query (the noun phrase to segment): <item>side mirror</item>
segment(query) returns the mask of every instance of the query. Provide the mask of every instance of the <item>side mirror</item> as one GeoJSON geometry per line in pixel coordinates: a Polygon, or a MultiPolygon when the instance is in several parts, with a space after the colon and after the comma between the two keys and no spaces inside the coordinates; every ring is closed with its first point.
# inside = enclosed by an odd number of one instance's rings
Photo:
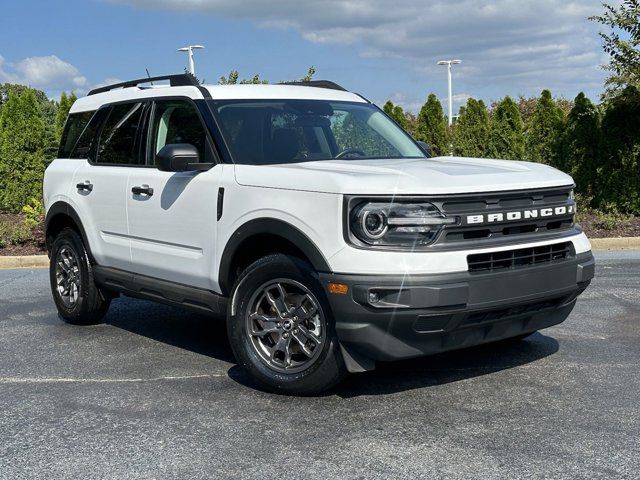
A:
{"type": "Polygon", "coordinates": [[[421,141],[416,141],[416,142],[419,146],[427,155],[431,157],[432,155],[432,150],[430,146],[425,142],[421,141]]]}
{"type": "Polygon", "coordinates": [[[175,172],[180,172],[202,170],[206,170],[211,168],[214,164],[209,164],[199,163],[199,153],[195,146],[188,144],[167,144],[156,154],[156,166],[160,171],[175,172]]]}

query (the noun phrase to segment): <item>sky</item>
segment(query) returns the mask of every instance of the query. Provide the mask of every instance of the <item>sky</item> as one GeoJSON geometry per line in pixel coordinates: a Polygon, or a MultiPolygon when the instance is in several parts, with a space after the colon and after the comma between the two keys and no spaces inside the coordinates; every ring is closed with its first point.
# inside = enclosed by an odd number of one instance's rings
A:
{"type": "Polygon", "coordinates": [[[447,94],[446,69],[435,64],[440,59],[462,59],[453,71],[454,109],[471,96],[490,102],[506,95],[537,95],[546,87],[555,95],[571,99],[581,90],[597,101],[606,73],[600,68],[607,60],[598,38],[599,25],[586,19],[602,10],[600,0],[567,1],[563,0],[392,0],[67,0],[63,2],[5,0],[0,16],[0,82],[22,83],[44,90],[52,99],[71,89],[81,96],[94,86],[146,76],[145,67],[154,75],[183,72],[187,56],[175,50],[188,44],[203,44],[206,48],[196,53],[196,74],[210,84],[236,68],[244,78],[257,74],[272,82],[301,78],[312,64],[317,70],[315,78],[332,80],[380,105],[389,99],[416,113],[431,91],[445,103],[447,94]]]}

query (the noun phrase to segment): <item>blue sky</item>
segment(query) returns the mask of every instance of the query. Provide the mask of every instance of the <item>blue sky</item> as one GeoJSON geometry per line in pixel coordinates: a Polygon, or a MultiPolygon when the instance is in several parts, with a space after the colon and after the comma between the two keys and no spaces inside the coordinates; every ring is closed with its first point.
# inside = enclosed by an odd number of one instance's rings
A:
{"type": "Polygon", "coordinates": [[[585,18],[600,11],[600,1],[516,0],[481,1],[477,0],[408,1],[402,0],[329,0],[309,2],[300,0],[95,0],[55,2],[22,0],[5,2],[0,21],[0,81],[23,83],[45,90],[51,97],[72,89],[81,94],[94,86],[108,82],[145,76],[145,67],[154,75],[183,71],[186,59],[176,48],[193,42],[207,46],[196,54],[198,76],[211,83],[234,68],[248,78],[256,73],[273,82],[300,78],[311,64],[318,68],[316,78],[331,79],[381,104],[389,98],[415,112],[431,91],[444,100],[446,95],[446,71],[434,63],[441,58],[459,58],[464,61],[454,72],[454,93],[458,104],[470,96],[490,101],[506,95],[534,95],[549,87],[554,94],[572,98],[581,90],[597,100],[605,74],[598,66],[606,62],[597,34],[598,26],[585,18]]]}

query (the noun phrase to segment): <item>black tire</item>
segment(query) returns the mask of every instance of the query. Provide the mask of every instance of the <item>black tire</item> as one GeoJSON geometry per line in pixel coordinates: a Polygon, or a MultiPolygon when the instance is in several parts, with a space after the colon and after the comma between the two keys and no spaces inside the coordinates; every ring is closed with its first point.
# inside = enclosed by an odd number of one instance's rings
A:
{"type": "Polygon", "coordinates": [[[269,392],[297,395],[316,395],[336,385],[345,375],[346,371],[335,331],[334,323],[326,296],[316,273],[311,266],[298,258],[281,254],[273,254],[260,259],[245,269],[235,283],[231,300],[235,305],[235,310],[230,306],[227,317],[227,328],[229,341],[239,365],[248,371],[261,387],[269,392]],[[269,361],[261,356],[249,331],[248,320],[254,300],[264,285],[280,280],[294,282],[305,287],[318,301],[320,310],[316,320],[324,318],[324,341],[317,346],[319,350],[309,362],[309,366],[298,372],[275,371],[273,366],[269,366],[269,361]]]}
{"type": "Polygon", "coordinates": [[[88,255],[82,240],[76,231],[70,228],[64,228],[56,237],[52,244],[50,260],[50,283],[53,296],[58,312],[62,319],[68,323],[79,325],[90,325],[100,323],[109,308],[111,297],[97,286],[93,277],[92,266],[89,260],[88,255]],[[76,268],[73,268],[74,282],[77,287],[77,298],[71,305],[69,300],[65,301],[64,295],[59,292],[56,267],[61,252],[70,255],[77,264],[76,268]]]}

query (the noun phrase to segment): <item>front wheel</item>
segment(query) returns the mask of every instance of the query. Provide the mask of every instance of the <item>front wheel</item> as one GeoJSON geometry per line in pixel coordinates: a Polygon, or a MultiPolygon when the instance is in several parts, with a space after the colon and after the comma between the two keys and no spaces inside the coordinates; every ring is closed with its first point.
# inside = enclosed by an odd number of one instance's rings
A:
{"type": "Polygon", "coordinates": [[[335,385],[342,379],[346,372],[340,351],[329,306],[317,275],[309,265],[294,257],[276,254],[258,260],[244,271],[236,283],[228,316],[228,333],[231,345],[237,360],[266,390],[282,393],[304,395],[317,394],[335,385]]]}

